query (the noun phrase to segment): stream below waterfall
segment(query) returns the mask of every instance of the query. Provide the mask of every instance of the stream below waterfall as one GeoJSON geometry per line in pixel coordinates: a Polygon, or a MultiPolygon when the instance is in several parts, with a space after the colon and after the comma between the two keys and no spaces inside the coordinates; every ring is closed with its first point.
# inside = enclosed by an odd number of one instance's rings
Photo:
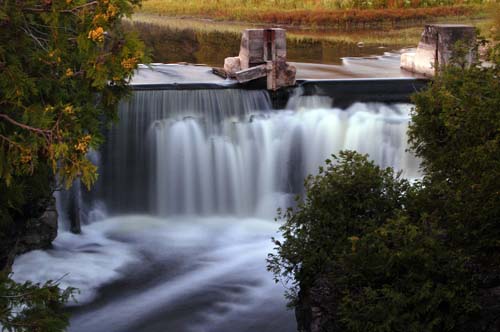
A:
{"type": "Polygon", "coordinates": [[[100,178],[92,192],[86,192],[77,185],[70,191],[56,194],[60,221],[60,230],[53,249],[28,253],[18,257],[13,268],[15,279],[39,281],[62,279],[60,285],[76,287],[81,291],[69,308],[72,314],[70,331],[75,332],[199,332],[234,332],[295,332],[294,311],[287,310],[283,285],[274,283],[272,275],[266,271],[266,256],[274,249],[270,238],[277,235],[279,223],[274,221],[277,207],[290,207],[296,194],[301,194],[304,177],[316,171],[326,158],[342,149],[353,149],[368,154],[378,165],[396,167],[408,178],[418,177],[418,161],[407,152],[406,135],[411,104],[354,103],[346,109],[335,108],[332,98],[321,96],[302,96],[299,89],[290,100],[285,110],[273,110],[268,92],[259,90],[218,89],[208,90],[135,91],[132,97],[120,105],[120,121],[106,133],[107,139],[101,150],[93,152],[90,157],[99,167],[100,178]],[[69,232],[69,220],[75,216],[70,213],[75,210],[83,224],[81,236],[69,232]]]}

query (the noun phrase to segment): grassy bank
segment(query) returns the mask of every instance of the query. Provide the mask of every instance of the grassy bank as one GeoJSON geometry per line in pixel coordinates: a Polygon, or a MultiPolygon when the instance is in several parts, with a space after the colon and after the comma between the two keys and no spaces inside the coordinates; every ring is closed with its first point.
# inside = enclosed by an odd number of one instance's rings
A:
{"type": "MultiPolygon", "coordinates": [[[[400,29],[378,30],[370,30],[342,31],[333,33],[333,30],[303,29],[291,27],[287,29],[287,36],[288,42],[295,42],[300,43],[318,41],[323,42],[336,42],[355,43],[362,42],[366,44],[403,45],[411,46],[415,44],[419,41],[422,30],[421,26],[400,29]]],[[[194,31],[199,34],[219,33],[228,34],[232,34],[232,38],[236,39],[239,46],[239,41],[242,30],[249,28],[258,28],[266,25],[259,24],[232,23],[189,18],[182,19],[156,15],[139,13],[134,15],[132,22],[137,25],[144,24],[149,24],[149,29],[166,31],[166,29],[175,31],[178,33],[183,33],[183,31],[194,31]]]]}
{"type": "Polygon", "coordinates": [[[452,17],[465,17],[482,16],[484,4],[488,0],[467,1],[439,1],[440,6],[432,6],[438,2],[415,0],[377,0],[373,1],[355,0],[320,0],[312,1],[284,0],[210,0],[202,2],[195,0],[186,0],[181,2],[173,0],[144,0],[142,12],[148,14],[157,14],[166,16],[207,18],[224,21],[237,21],[257,23],[267,23],[296,26],[340,28],[370,28],[376,26],[399,26],[419,23],[433,18],[452,17]]]}

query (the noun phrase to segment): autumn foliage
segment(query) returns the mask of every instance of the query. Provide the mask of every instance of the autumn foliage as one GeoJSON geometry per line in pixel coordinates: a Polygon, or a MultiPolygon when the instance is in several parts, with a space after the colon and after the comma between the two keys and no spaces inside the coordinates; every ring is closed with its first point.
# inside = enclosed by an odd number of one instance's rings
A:
{"type": "Polygon", "coordinates": [[[138,1],[110,0],[89,1],[83,0],[9,0],[0,2],[0,82],[0,185],[15,185],[16,177],[33,175],[40,163],[47,163],[57,175],[69,185],[77,177],[81,177],[85,184],[90,185],[97,177],[96,168],[85,156],[102,141],[102,124],[115,118],[117,104],[128,91],[127,83],[137,65],[144,57],[143,46],[137,39],[124,33],[120,28],[122,17],[130,15],[133,9],[139,5],[138,1]]]}
{"type": "Polygon", "coordinates": [[[473,15],[481,11],[483,0],[467,1],[438,1],[416,0],[378,0],[372,1],[360,0],[308,1],[256,0],[252,1],[236,0],[221,0],[198,2],[200,1],[188,0],[181,3],[171,0],[146,0],[142,9],[143,13],[174,16],[209,17],[217,20],[232,21],[243,21],[255,23],[268,23],[301,26],[348,28],[371,27],[375,25],[389,24],[394,26],[405,23],[421,22],[436,17],[461,17],[473,15]]]}
{"type": "Polygon", "coordinates": [[[340,11],[334,10],[317,10],[311,11],[305,10],[289,12],[275,12],[259,13],[256,17],[258,21],[292,25],[311,25],[337,27],[342,27],[369,26],[385,24],[389,24],[397,26],[401,23],[416,22],[424,21],[430,17],[465,16],[472,14],[474,12],[471,7],[463,6],[455,6],[451,7],[413,8],[399,8],[366,10],[352,9],[340,11]]]}

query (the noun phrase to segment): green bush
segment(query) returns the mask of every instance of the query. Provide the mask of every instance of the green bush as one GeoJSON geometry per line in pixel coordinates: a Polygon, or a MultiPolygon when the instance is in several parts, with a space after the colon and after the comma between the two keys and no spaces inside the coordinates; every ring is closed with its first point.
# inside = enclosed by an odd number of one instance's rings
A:
{"type": "Polygon", "coordinates": [[[425,175],[425,190],[422,208],[441,228],[446,229],[449,245],[457,250],[461,250],[474,259],[474,263],[487,274],[500,276],[500,225],[499,221],[500,214],[500,56],[493,60],[495,65],[486,67],[475,65],[467,69],[452,63],[432,83],[428,89],[414,96],[415,107],[409,132],[410,142],[415,153],[422,158],[422,164],[425,175]]]}
{"type": "Polygon", "coordinates": [[[421,159],[424,176],[421,182],[411,185],[394,174],[391,169],[382,170],[355,152],[344,152],[315,177],[308,177],[304,202],[280,215],[284,222],[281,230],[284,240],[275,240],[277,253],[269,255],[268,266],[278,280],[293,281],[288,297],[298,313],[299,327],[309,332],[311,321],[323,331],[361,332],[366,331],[384,332],[401,331],[498,331],[500,307],[500,254],[500,98],[500,45],[491,49],[491,65],[473,64],[467,67],[457,56],[440,73],[427,88],[413,97],[415,106],[409,131],[410,146],[421,159]]]}
{"type": "Polygon", "coordinates": [[[392,168],[382,169],[367,160],[367,157],[351,151],[341,151],[338,157],[333,155],[333,161],[328,160],[326,169],[320,168],[319,176],[308,176],[305,183],[306,199],[295,208],[286,210],[280,217],[286,223],[280,228],[285,242],[275,240],[278,252],[269,256],[269,266],[277,278],[283,277],[292,279],[304,286],[313,284],[317,276],[331,271],[338,262],[336,257],[351,247],[352,240],[378,228],[388,219],[396,217],[407,203],[407,192],[410,188],[409,182],[394,175],[392,168]]]}
{"type": "Polygon", "coordinates": [[[49,281],[43,285],[27,282],[20,284],[14,282],[5,275],[0,272],[0,330],[8,332],[18,331],[41,332],[55,332],[64,331],[69,323],[69,316],[64,310],[64,304],[73,296],[75,289],[69,288],[63,291],[58,287],[58,282],[49,281]]]}
{"type": "Polygon", "coordinates": [[[440,239],[443,235],[434,225],[420,222],[413,205],[420,200],[420,185],[412,186],[389,168],[381,169],[363,156],[351,151],[343,151],[317,175],[306,180],[306,198],[294,209],[288,209],[281,217],[285,222],[281,228],[284,240],[275,240],[277,254],[269,254],[268,267],[275,275],[276,280],[292,281],[292,287],[288,294],[291,306],[297,306],[313,293],[314,306],[320,306],[322,331],[360,332],[365,331],[383,332],[388,331],[456,331],[458,326],[462,326],[476,314],[478,307],[476,303],[471,279],[466,268],[466,258],[447,249],[440,239]]]}

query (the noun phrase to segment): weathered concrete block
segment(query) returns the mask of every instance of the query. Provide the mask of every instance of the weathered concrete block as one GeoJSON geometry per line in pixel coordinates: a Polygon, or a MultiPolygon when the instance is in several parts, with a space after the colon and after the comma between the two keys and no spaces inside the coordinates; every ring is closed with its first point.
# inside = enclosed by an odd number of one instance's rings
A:
{"type": "Polygon", "coordinates": [[[280,57],[273,61],[268,61],[266,65],[268,69],[267,84],[267,89],[275,91],[282,87],[291,86],[295,85],[296,81],[296,69],[294,66],[287,64],[285,58],[280,57]]]}
{"type": "Polygon", "coordinates": [[[256,66],[239,71],[235,73],[235,76],[239,83],[243,83],[251,81],[268,75],[268,69],[265,63],[262,65],[256,66]]]}
{"type": "Polygon", "coordinates": [[[276,29],[264,29],[264,61],[273,61],[280,57],[286,59],[286,31],[283,29],[274,28],[276,29]]]}
{"type": "Polygon", "coordinates": [[[433,76],[439,68],[449,63],[453,55],[454,48],[457,42],[461,41],[468,50],[465,61],[469,64],[473,62],[476,56],[474,51],[475,41],[476,43],[474,26],[451,24],[434,24],[430,25],[426,25],[420,41],[414,54],[410,53],[404,53],[401,57],[401,68],[428,76],[433,76]]]}
{"type": "Polygon", "coordinates": [[[415,65],[414,67],[415,61],[415,52],[406,52],[401,55],[400,63],[400,67],[406,70],[413,72],[415,72],[415,65]]]}
{"type": "Polygon", "coordinates": [[[262,64],[263,60],[263,47],[264,43],[263,34],[263,29],[247,29],[243,31],[242,36],[239,55],[241,68],[243,70],[248,68],[253,65],[257,65],[262,64]]]}
{"type": "Polygon", "coordinates": [[[247,29],[243,31],[241,42],[239,55],[240,61],[240,65],[242,70],[255,66],[260,65],[277,57],[286,57],[286,31],[283,29],[274,28],[272,29],[247,29]]]}
{"type": "Polygon", "coordinates": [[[283,87],[295,85],[296,68],[286,63],[286,29],[247,29],[243,31],[242,36],[239,56],[226,58],[224,64],[224,69],[218,68],[213,68],[213,72],[220,76],[226,75],[235,78],[241,83],[246,82],[267,76],[267,88],[271,90],[276,90],[283,87]]]}
{"type": "Polygon", "coordinates": [[[241,66],[240,58],[238,57],[227,57],[229,58],[225,58],[224,65],[224,69],[230,76],[239,71],[242,69],[241,66]]]}

